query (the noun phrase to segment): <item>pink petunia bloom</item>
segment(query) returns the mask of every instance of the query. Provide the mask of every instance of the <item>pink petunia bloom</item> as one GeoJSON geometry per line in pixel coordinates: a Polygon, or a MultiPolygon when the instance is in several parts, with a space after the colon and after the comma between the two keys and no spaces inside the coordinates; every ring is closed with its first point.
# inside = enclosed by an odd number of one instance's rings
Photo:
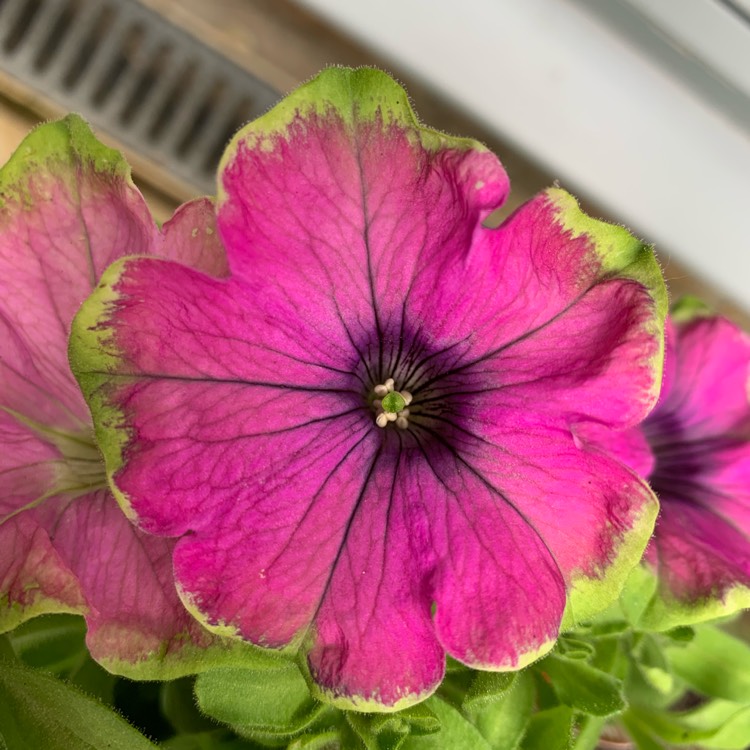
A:
{"type": "Polygon", "coordinates": [[[68,330],[75,313],[109,263],[127,254],[146,253],[177,259],[211,274],[226,273],[226,257],[216,237],[213,205],[206,199],[187,204],[159,231],[121,156],[96,141],[85,123],[75,116],[41,126],[27,137],[0,174],[0,568],[0,631],[8,630],[34,615],[52,612],[85,613],[91,653],[111,669],[133,675],[167,677],[193,670],[204,648],[219,641],[195,623],[177,597],[171,570],[172,541],[145,535],[128,522],[107,487],[104,464],[95,445],[90,415],[67,363],[68,330]]]}
{"type": "Polygon", "coordinates": [[[620,436],[598,435],[599,443],[648,479],[660,500],[661,508],[653,537],[644,557],[656,575],[654,594],[641,620],[643,626],[666,628],[729,614],[750,605],[750,352],[750,338],[730,321],[685,304],[677,308],[676,319],[668,322],[664,379],[658,404],[642,425],[620,436]]]}
{"type": "Polygon", "coordinates": [[[477,669],[516,670],[549,650],[557,637],[567,602],[566,624],[590,615],[614,599],[650,535],[657,505],[648,487],[618,462],[584,448],[572,428],[589,421],[620,427],[637,424],[654,404],[660,382],[665,292],[652,254],[623,229],[587,218],[564,190],[550,189],[527,204],[495,231],[481,223],[505,199],[509,180],[495,156],[474,141],[452,138],[418,126],[402,89],[379,71],[330,69],[239,133],[223,158],[217,224],[229,258],[231,277],[220,281],[161,260],[126,260],[113,266],[75,320],[70,359],[91,407],[109,472],[121,502],[147,533],[179,538],[174,551],[175,574],[184,602],[208,628],[271,648],[297,650],[317,696],[341,706],[369,710],[397,709],[426,697],[443,677],[445,653],[477,669]]]}

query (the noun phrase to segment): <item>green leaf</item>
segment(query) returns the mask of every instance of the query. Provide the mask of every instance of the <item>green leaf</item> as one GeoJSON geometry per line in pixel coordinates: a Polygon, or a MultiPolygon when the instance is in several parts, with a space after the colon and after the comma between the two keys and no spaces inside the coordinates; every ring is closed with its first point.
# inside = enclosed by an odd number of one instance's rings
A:
{"type": "Polygon", "coordinates": [[[562,636],[558,641],[556,650],[561,655],[569,659],[582,659],[586,660],[592,657],[595,652],[595,648],[591,642],[570,636],[562,636]]]}
{"type": "Polygon", "coordinates": [[[133,750],[154,750],[154,745],[113,711],[52,676],[42,673],[16,662],[3,661],[0,665],[0,746],[5,750],[28,750],[34,748],[49,750],[133,750]]]}
{"type": "Polygon", "coordinates": [[[631,633],[621,633],[596,638],[595,653],[588,663],[594,668],[620,678],[624,677],[627,667],[626,653],[630,650],[631,633]]]}
{"type": "Polygon", "coordinates": [[[579,718],[577,725],[577,730],[574,734],[574,740],[571,746],[572,750],[596,750],[599,746],[599,742],[602,730],[607,722],[605,718],[588,715],[579,718]]]}
{"type": "Polygon", "coordinates": [[[25,622],[9,633],[8,637],[14,651],[25,664],[48,671],[78,687],[86,693],[107,703],[111,703],[117,678],[92,660],[85,643],[86,629],[84,619],[80,616],[68,614],[50,614],[33,618],[25,622]]]}
{"type": "Polygon", "coordinates": [[[0,637],[0,660],[6,659],[10,660],[14,660],[16,658],[16,654],[7,635],[3,634],[0,637]]]}
{"type": "Polygon", "coordinates": [[[565,706],[558,707],[539,712],[532,716],[521,744],[522,750],[569,750],[572,746],[572,740],[573,710],[565,706]]]}
{"type": "Polygon", "coordinates": [[[599,716],[608,716],[622,711],[626,705],[622,691],[622,683],[614,677],[587,664],[579,659],[568,659],[554,652],[537,664],[537,669],[548,677],[559,699],[563,703],[584,713],[599,716]]]}
{"type": "Polygon", "coordinates": [[[465,695],[463,709],[470,712],[478,710],[504,696],[512,689],[518,673],[510,672],[489,672],[477,671],[465,695]]]}
{"type": "Polygon", "coordinates": [[[441,727],[440,721],[427,705],[421,703],[396,713],[380,714],[367,714],[355,712],[346,712],[346,718],[349,723],[368,750],[398,750],[409,735],[417,735],[432,734],[439,731],[441,727]]]}
{"type": "Polygon", "coordinates": [[[410,734],[418,735],[431,734],[440,731],[440,721],[430,709],[422,703],[392,714],[365,714],[354,711],[346,711],[346,718],[349,723],[368,750],[398,750],[410,734]]]}
{"type": "Polygon", "coordinates": [[[238,738],[225,729],[221,729],[205,732],[179,735],[164,742],[159,746],[165,750],[254,750],[257,746],[246,741],[238,738]]]}
{"type": "Polygon", "coordinates": [[[645,726],[631,711],[627,711],[623,715],[621,719],[629,735],[636,745],[639,750],[664,750],[664,745],[657,741],[651,733],[649,727],[645,726]]]}
{"type": "Polygon", "coordinates": [[[36,617],[27,621],[8,634],[10,640],[15,652],[22,661],[32,667],[42,668],[60,675],[76,667],[86,649],[85,644],[86,627],[83,617],[69,614],[54,614],[36,617]]]}
{"type": "Polygon", "coordinates": [[[654,574],[644,564],[636,566],[631,572],[620,595],[620,606],[628,620],[632,625],[637,625],[655,594],[657,586],[657,580],[654,574]]]}
{"type": "Polygon", "coordinates": [[[704,739],[701,744],[707,748],[714,748],[722,750],[742,750],[750,745],[750,706],[739,706],[735,703],[721,700],[714,700],[682,716],[682,721],[686,726],[696,729],[713,729],[715,734],[704,739]]]}
{"type": "Polygon", "coordinates": [[[424,703],[442,724],[439,732],[419,736],[412,734],[407,737],[400,750],[468,750],[492,750],[491,746],[486,741],[480,733],[461,713],[448,703],[437,696],[433,696],[424,703]]]}
{"type": "Polygon", "coordinates": [[[690,643],[667,649],[667,655],[674,672],[699,692],[712,697],[716,697],[745,704],[750,703],[750,646],[713,626],[703,626],[695,629],[695,636],[690,643]]]}
{"type": "Polygon", "coordinates": [[[346,746],[340,742],[340,735],[338,730],[333,729],[331,730],[323,731],[310,735],[304,735],[293,740],[288,746],[287,750],[337,750],[346,746]]]}
{"type": "Polygon", "coordinates": [[[657,691],[661,695],[670,699],[674,697],[674,693],[677,683],[671,670],[670,665],[660,644],[663,640],[645,633],[636,650],[636,662],[643,678],[650,688],[657,691]]]}
{"type": "Polygon", "coordinates": [[[493,702],[511,688],[518,673],[512,672],[490,672],[474,670],[464,667],[460,669],[454,669],[447,674],[438,691],[441,697],[446,700],[460,710],[466,711],[479,710],[484,704],[493,702]]]}
{"type": "Polygon", "coordinates": [[[677,643],[688,643],[692,641],[695,635],[695,628],[687,626],[680,626],[667,631],[662,634],[677,643]]]}
{"type": "Polygon", "coordinates": [[[722,702],[717,706],[702,707],[696,711],[679,714],[661,713],[640,708],[631,710],[631,715],[641,727],[647,727],[651,735],[672,745],[697,745],[707,748],[722,748],[722,750],[744,750],[750,742],[750,707],[722,702]]]}
{"type": "Polygon", "coordinates": [[[494,750],[515,750],[524,734],[532,712],[534,697],[534,682],[529,672],[517,673],[509,689],[496,695],[493,700],[480,702],[474,701],[466,705],[464,711],[467,716],[494,750]]]}
{"type": "Polygon", "coordinates": [[[296,662],[280,658],[274,666],[264,669],[220,668],[200,674],[196,679],[195,692],[199,707],[205,714],[229,725],[241,736],[253,739],[266,740],[289,738],[302,732],[325,713],[333,710],[313,699],[296,662]]]}

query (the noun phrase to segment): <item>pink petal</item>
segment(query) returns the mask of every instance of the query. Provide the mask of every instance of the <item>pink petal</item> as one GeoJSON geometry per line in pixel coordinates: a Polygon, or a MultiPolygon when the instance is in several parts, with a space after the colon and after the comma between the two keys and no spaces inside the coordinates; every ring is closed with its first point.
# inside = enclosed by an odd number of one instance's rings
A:
{"type": "Polygon", "coordinates": [[[626,429],[616,430],[606,424],[589,422],[577,425],[573,431],[577,439],[591,448],[602,451],[634,471],[640,477],[647,478],[654,469],[655,461],[654,456],[640,426],[626,429]]]}
{"type": "Polygon", "coordinates": [[[500,408],[492,411],[498,420],[497,427],[477,426],[477,433],[485,444],[495,445],[503,456],[502,462],[492,463],[490,451],[471,449],[467,440],[465,451],[468,462],[505,496],[512,498],[520,513],[544,541],[568,588],[571,623],[585,619],[603,608],[615,598],[627,575],[640,558],[658,510],[656,500],[645,483],[617,462],[582,445],[567,430],[543,426],[526,419],[520,420],[515,412],[502,413],[500,408]]]}
{"type": "Polygon", "coordinates": [[[212,276],[221,277],[228,275],[228,267],[226,255],[216,230],[215,209],[213,202],[208,198],[197,198],[178,207],[174,214],[163,226],[162,231],[153,250],[153,254],[165,259],[173,260],[201,271],[212,276]]]}
{"type": "Polygon", "coordinates": [[[119,255],[148,252],[158,231],[141,196],[123,172],[123,160],[111,151],[111,161],[97,168],[85,140],[92,139],[87,127],[79,119],[69,118],[34,131],[3,170],[14,178],[4,191],[0,220],[0,327],[5,353],[0,362],[0,391],[3,395],[3,404],[45,424],[76,430],[86,421],[87,410],[73,379],[68,374],[67,341],[69,325],[81,302],[95,286],[102,271],[119,255]]]}
{"type": "Polygon", "coordinates": [[[658,434],[649,435],[654,449],[658,450],[660,439],[673,440],[681,437],[692,441],[750,427],[750,405],[748,401],[748,382],[750,378],[750,338],[736,326],[722,317],[700,317],[695,320],[672,328],[675,353],[671,367],[673,373],[665,384],[658,408],[658,421],[663,427],[652,423],[651,432],[657,428],[665,433],[663,438],[658,434]],[[667,422],[673,425],[671,429],[665,426],[667,422]]]}
{"type": "Polygon", "coordinates": [[[58,451],[0,409],[0,444],[4,446],[0,454],[0,536],[0,633],[9,630],[29,618],[44,612],[84,612],[86,604],[78,582],[52,544],[44,530],[40,528],[30,512],[18,513],[19,509],[37,502],[45,496],[60,474],[60,455],[58,451]]]}
{"type": "MultiPolygon", "coordinates": [[[[568,308],[525,335],[473,360],[482,377],[492,381],[492,388],[503,407],[540,415],[544,421],[570,426],[589,420],[615,428],[628,426],[640,421],[648,411],[655,397],[658,373],[650,366],[659,358],[660,340],[652,334],[653,318],[649,296],[643,287],[633,282],[614,280],[593,285],[568,308]]],[[[460,366],[466,371],[470,366],[464,363],[460,366]]]]}
{"type": "Polygon", "coordinates": [[[519,668],[553,646],[565,600],[563,582],[546,546],[515,506],[449,450],[440,448],[426,456],[421,449],[403,446],[395,455],[384,452],[350,521],[346,540],[315,618],[308,662],[315,681],[329,699],[344,698],[343,705],[372,700],[392,707],[402,700],[428,694],[436,687],[443,674],[442,650],[474,667],[499,670],[519,668]],[[434,627],[430,620],[431,605],[435,608],[434,627]]]}
{"type": "Polygon", "coordinates": [[[274,319],[304,321],[306,331],[324,355],[333,342],[369,339],[374,327],[388,331],[396,326],[416,280],[425,273],[429,279],[469,245],[483,218],[503,201],[508,191],[508,179],[497,158],[475,142],[450,138],[417,127],[403,91],[385,75],[367,71],[325,71],[328,89],[314,89],[312,104],[306,87],[301,87],[272,112],[243,129],[224,156],[218,222],[233,273],[245,277],[249,289],[272,297],[266,310],[274,319]],[[373,101],[381,106],[369,119],[363,111],[351,121],[351,76],[352,85],[377,88],[373,101]],[[284,296],[273,290],[279,278],[284,278],[284,296]]]}
{"type": "MultiPolygon", "coordinates": [[[[738,526],[732,519],[713,512],[710,507],[696,505],[673,497],[664,497],[653,543],[656,569],[660,581],[661,595],[684,621],[697,620],[721,614],[721,602],[731,596],[733,605],[750,606],[750,536],[747,529],[738,526]],[[693,611],[683,612],[686,605],[693,611]]],[[[735,606],[726,606],[728,612],[734,611],[735,606]]]]}
{"type": "Polygon", "coordinates": [[[25,141],[2,172],[3,203],[0,214],[0,440],[0,628],[5,629],[39,613],[58,611],[82,612],[87,615],[91,653],[117,670],[149,676],[174,676],[195,669],[196,660],[214,645],[213,659],[232,650],[198,626],[183,608],[174,587],[171,568],[172,541],[146,537],[129,524],[109,492],[83,492],[75,467],[60,447],[67,441],[92,443],[89,415],[68,365],[67,342],[71,319],[110,261],[125,255],[158,252],[217,275],[226,274],[226,260],[216,232],[212,202],[204,198],[184,205],[159,233],[121,155],[102,146],[79,117],[74,116],[39,127],[25,141]]]}
{"type": "Polygon", "coordinates": [[[41,526],[50,531],[56,551],[79,582],[89,608],[87,643],[93,657],[118,672],[140,677],[171,678],[195,671],[195,664],[211,655],[205,651],[212,646],[221,646],[221,640],[205,631],[184,608],[174,586],[171,557],[174,543],[170,540],[145,535],[129,523],[108,491],[100,491],[74,500],[61,500],[45,504],[36,512],[41,526]]]}
{"type": "MultiPolygon", "coordinates": [[[[470,248],[445,260],[443,265],[411,294],[409,311],[415,319],[431,321],[430,332],[437,341],[470,342],[473,356],[494,359],[507,350],[520,351],[528,339],[542,342],[552,339],[556,347],[563,345],[564,352],[549,353],[551,358],[574,354],[576,337],[587,327],[591,337],[603,335],[588,319],[589,314],[608,315],[621,332],[629,328],[629,344],[644,366],[637,386],[647,403],[637,403],[642,417],[656,400],[661,373],[661,337],[654,320],[654,300],[648,297],[656,292],[664,306],[662,280],[647,261],[649,250],[623,229],[587,217],[579,208],[574,198],[561,189],[549,189],[522,206],[496,230],[485,230],[477,234],[470,248]],[[626,319],[617,321],[618,309],[626,319]],[[445,314],[444,305],[450,304],[450,314],[445,314]]],[[[582,341],[578,349],[584,353],[589,340],[582,341]]],[[[609,419],[618,411],[613,406],[609,419]]],[[[658,310],[662,318],[667,310],[658,310]]]]}

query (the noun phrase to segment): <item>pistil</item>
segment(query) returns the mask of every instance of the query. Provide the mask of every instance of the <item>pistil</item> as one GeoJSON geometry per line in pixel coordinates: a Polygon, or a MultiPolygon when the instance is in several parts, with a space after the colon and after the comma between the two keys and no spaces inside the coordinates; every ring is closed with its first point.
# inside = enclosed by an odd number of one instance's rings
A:
{"type": "Polygon", "coordinates": [[[383,429],[391,422],[395,422],[396,426],[402,429],[408,429],[409,406],[412,400],[412,395],[407,391],[396,391],[394,378],[389,378],[382,384],[376,385],[373,390],[375,398],[372,403],[376,411],[375,423],[383,429]]]}

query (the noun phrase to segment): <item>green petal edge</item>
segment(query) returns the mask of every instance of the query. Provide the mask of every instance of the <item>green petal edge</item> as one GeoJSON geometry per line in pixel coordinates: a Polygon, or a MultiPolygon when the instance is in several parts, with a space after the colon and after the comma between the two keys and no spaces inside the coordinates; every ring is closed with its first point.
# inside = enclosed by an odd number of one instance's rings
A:
{"type": "Polygon", "coordinates": [[[547,189],[546,194],[557,210],[557,219],[566,231],[570,232],[573,238],[584,235],[592,241],[593,248],[600,260],[602,278],[628,278],[639,282],[648,290],[654,300],[656,321],[660,324],[662,332],[669,307],[667,290],[660,267],[651,246],[640,241],[624,227],[606,222],[589,216],[582,211],[575,198],[565,190],[556,187],[547,189]]]}
{"type": "Polygon", "coordinates": [[[38,616],[50,614],[66,614],[83,615],[89,610],[85,605],[77,606],[64,603],[52,597],[42,596],[34,600],[31,604],[24,606],[16,602],[9,604],[8,594],[3,594],[0,598],[0,634],[8,632],[28,621],[38,616]]]}
{"type": "MultiPolygon", "coordinates": [[[[658,399],[663,371],[665,322],[668,312],[668,296],[661,270],[651,247],[643,243],[623,227],[592,218],[583,212],[574,197],[561,188],[554,187],[547,190],[546,195],[556,209],[558,222],[573,237],[584,236],[589,239],[600,263],[600,275],[602,279],[611,278],[631,279],[643,285],[653,299],[654,313],[647,329],[659,340],[659,348],[651,363],[653,375],[649,407],[653,407],[658,399]]],[[[644,507],[616,551],[615,557],[599,575],[589,576],[581,574],[574,576],[569,588],[567,604],[562,623],[563,631],[606,609],[618,596],[631,570],[639,563],[644,549],[652,533],[658,511],[658,500],[644,482],[643,491],[648,494],[644,507]]]]}
{"type": "MultiPolygon", "coordinates": [[[[655,592],[648,602],[636,625],[643,630],[664,631],[677,627],[697,624],[730,616],[742,610],[750,607],[750,588],[740,584],[731,587],[720,597],[704,598],[691,602],[675,598],[659,587],[656,581],[654,585],[655,592]]],[[[656,577],[653,571],[647,569],[648,574],[655,579],[656,577]]]]}
{"type": "Polygon", "coordinates": [[[179,636],[168,642],[163,643],[160,648],[149,653],[141,659],[134,661],[112,658],[97,658],[98,662],[111,673],[138,680],[171,680],[208,671],[220,667],[234,667],[252,669],[264,669],[272,667],[289,658],[268,649],[264,649],[247,642],[234,639],[214,637],[210,643],[201,645],[191,641],[189,634],[184,633],[181,642],[179,636]]]}
{"type": "Polygon", "coordinates": [[[643,508],[617,549],[614,558],[600,576],[588,576],[581,574],[572,578],[567,595],[567,600],[560,631],[568,630],[602,612],[617,600],[633,571],[641,561],[644,550],[652,535],[659,509],[657,497],[644,485],[644,490],[648,492],[650,500],[643,508]]]}
{"type": "Polygon", "coordinates": [[[126,257],[117,261],[107,268],[93,292],[84,302],[72,322],[68,353],[71,369],[89,406],[94,424],[96,439],[104,459],[107,477],[111,490],[124,513],[131,521],[137,518],[126,494],[120,491],[112,478],[124,466],[124,451],[130,438],[122,411],[110,401],[106,393],[107,384],[117,372],[122,359],[113,339],[113,333],[107,326],[119,296],[114,288],[130,259],[126,257]]]}
{"type": "MultiPolygon", "coordinates": [[[[19,200],[26,205],[31,199],[26,188],[30,176],[54,170],[55,165],[68,166],[79,164],[88,164],[97,172],[110,174],[133,185],[130,168],[123,156],[117,151],[107,147],[97,140],[88,124],[79,115],[71,114],[60,120],[41,124],[27,135],[0,172],[0,208],[9,200],[19,200]]],[[[68,171],[69,178],[75,178],[75,172],[68,171]]]]}
{"type": "Polygon", "coordinates": [[[335,115],[351,127],[355,122],[366,122],[381,118],[384,125],[398,124],[427,150],[432,151],[448,148],[462,150],[488,151],[484,145],[473,139],[449,136],[436,130],[422,126],[410,103],[406,91],[386,73],[374,68],[350,68],[337,66],[326,69],[293,91],[264,115],[245,126],[234,136],[223,155],[219,166],[218,205],[223,204],[225,197],[221,175],[234,158],[239,144],[245,142],[249,148],[274,149],[274,136],[283,137],[293,120],[313,115],[326,116],[335,115]]]}

